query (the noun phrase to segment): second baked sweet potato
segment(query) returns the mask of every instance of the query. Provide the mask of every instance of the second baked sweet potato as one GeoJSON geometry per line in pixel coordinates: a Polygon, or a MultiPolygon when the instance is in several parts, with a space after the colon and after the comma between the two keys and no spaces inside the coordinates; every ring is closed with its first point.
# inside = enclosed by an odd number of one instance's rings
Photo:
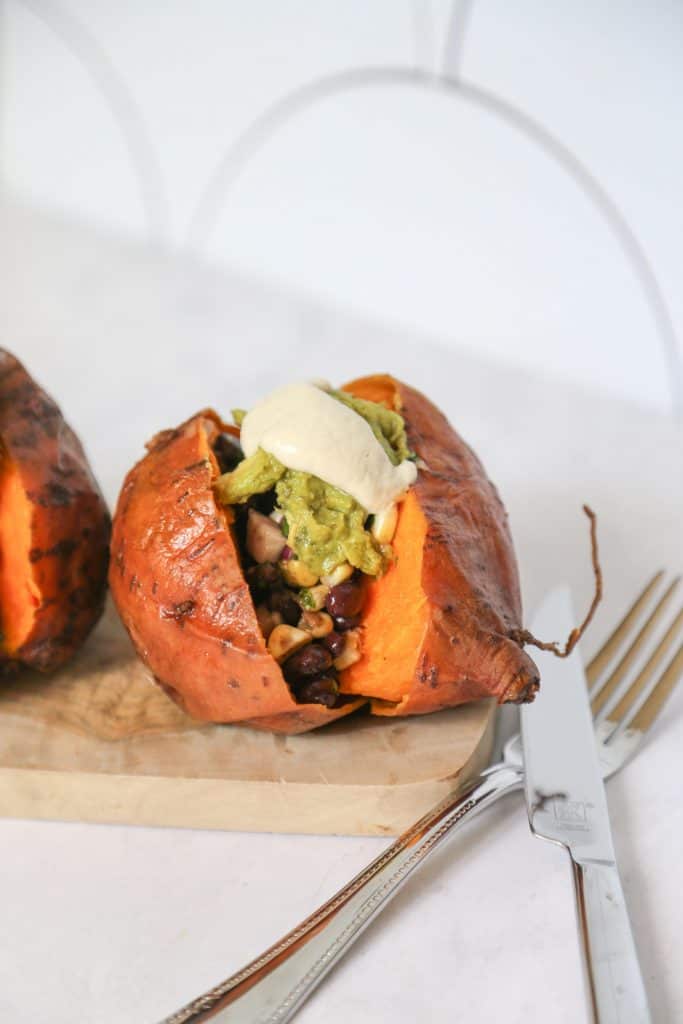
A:
{"type": "Polygon", "coordinates": [[[78,649],[102,613],[105,598],[110,524],[109,514],[78,438],[65,422],[58,407],[12,354],[0,349],[0,621],[3,634],[0,643],[0,671],[9,672],[23,665],[47,672],[61,666],[78,649]]]}

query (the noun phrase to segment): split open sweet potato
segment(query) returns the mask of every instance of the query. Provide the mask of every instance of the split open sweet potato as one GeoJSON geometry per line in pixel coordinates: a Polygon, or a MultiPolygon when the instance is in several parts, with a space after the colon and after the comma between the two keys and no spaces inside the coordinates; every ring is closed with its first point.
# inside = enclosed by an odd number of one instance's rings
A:
{"type": "Polygon", "coordinates": [[[47,672],[60,666],[77,650],[102,613],[105,598],[110,517],[78,438],[65,422],[58,407],[10,352],[0,351],[0,673],[8,673],[23,664],[47,672]]]}
{"type": "Polygon", "coordinates": [[[416,481],[400,504],[393,542],[395,560],[386,572],[369,585],[360,632],[362,657],[338,673],[339,698],[331,708],[297,697],[267,645],[250,590],[232,510],[217,502],[213,487],[220,472],[216,447],[225,433],[239,434],[210,409],[199,413],[176,429],[164,432],[149,442],[147,455],[129,472],[121,492],[113,526],[110,584],[118,609],[139,653],[169,694],[194,717],[219,722],[239,722],[273,731],[300,732],[326,724],[368,703],[377,715],[404,715],[430,712],[492,695],[500,702],[531,700],[538,686],[538,671],[520,644],[521,608],[517,569],[505,511],[480,462],[433,404],[417,391],[387,375],[354,380],[345,391],[399,412],[405,421],[408,440],[420,467],[416,481]]]}

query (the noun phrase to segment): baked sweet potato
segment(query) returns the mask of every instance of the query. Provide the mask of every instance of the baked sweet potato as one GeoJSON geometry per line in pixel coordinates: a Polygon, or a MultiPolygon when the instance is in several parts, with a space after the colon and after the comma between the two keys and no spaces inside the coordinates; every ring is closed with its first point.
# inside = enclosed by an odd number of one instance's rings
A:
{"type": "Polygon", "coordinates": [[[49,672],[66,662],[88,635],[103,610],[106,587],[110,517],[79,440],[65,422],[58,407],[11,353],[0,349],[0,625],[0,674],[15,670],[20,664],[49,672]]]}
{"type": "Polygon", "coordinates": [[[420,465],[417,480],[400,503],[393,542],[395,561],[367,590],[359,659],[338,671],[339,698],[331,708],[323,706],[291,686],[292,675],[273,658],[248,584],[243,539],[232,509],[216,500],[219,440],[239,430],[226,426],[212,409],[201,412],[176,429],[163,432],[150,442],[147,455],[130,471],[122,489],[114,519],[110,584],[118,609],[138,651],[170,695],[194,717],[220,722],[239,722],[274,731],[299,732],[323,725],[369,702],[376,715],[424,713],[489,696],[502,702],[531,700],[539,684],[537,668],[521,647],[521,606],[516,563],[504,508],[479,461],[442,415],[423,395],[389,376],[373,376],[346,385],[346,392],[397,411],[404,418],[408,441],[420,465]]]}

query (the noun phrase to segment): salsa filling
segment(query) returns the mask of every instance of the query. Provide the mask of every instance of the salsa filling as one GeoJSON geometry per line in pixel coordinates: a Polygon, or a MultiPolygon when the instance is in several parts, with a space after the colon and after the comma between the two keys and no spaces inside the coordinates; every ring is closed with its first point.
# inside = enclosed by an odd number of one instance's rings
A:
{"type": "MultiPolygon", "coordinates": [[[[318,703],[333,709],[348,699],[339,694],[338,674],[361,658],[362,647],[361,627],[367,580],[383,574],[393,561],[391,542],[398,513],[395,505],[372,517],[351,495],[311,474],[287,468],[272,455],[260,448],[246,459],[237,438],[226,432],[217,438],[213,448],[221,474],[214,483],[217,502],[231,508],[234,520],[233,528],[260,628],[271,654],[280,662],[283,674],[298,703],[318,703]]],[[[366,419],[393,465],[413,456],[408,447],[403,417],[377,404],[353,398],[341,392],[329,393],[366,419]]],[[[239,426],[246,413],[237,409],[232,415],[239,426]]]]}

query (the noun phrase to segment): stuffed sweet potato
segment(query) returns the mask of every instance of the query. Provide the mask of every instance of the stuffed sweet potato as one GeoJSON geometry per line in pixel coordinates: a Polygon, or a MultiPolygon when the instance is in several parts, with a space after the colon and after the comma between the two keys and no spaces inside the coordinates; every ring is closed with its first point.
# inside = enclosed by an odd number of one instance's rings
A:
{"type": "Polygon", "coordinates": [[[0,673],[8,673],[23,665],[49,672],[66,662],[82,643],[102,613],[106,589],[110,517],[80,443],[61,415],[59,408],[33,380],[18,360],[6,351],[0,350],[0,673]]]}
{"type": "Polygon", "coordinates": [[[353,381],[338,393],[322,387],[311,408],[312,419],[292,433],[283,419],[297,419],[298,392],[247,415],[236,413],[241,432],[209,409],[150,441],[147,455],[128,473],[114,517],[109,586],[137,650],[169,694],[194,717],[285,732],[312,730],[369,703],[371,712],[387,716],[424,713],[489,696],[502,702],[531,700],[538,686],[537,668],[522,648],[521,607],[516,563],[504,508],[478,459],[425,396],[387,375],[353,381]],[[317,425],[336,451],[320,446],[297,463],[295,439],[307,438],[317,425]],[[348,416],[364,421],[366,450],[346,452],[342,427],[357,426],[348,416]],[[347,492],[340,485],[355,464],[359,467],[347,492]],[[402,491],[386,504],[392,486],[402,491]],[[319,418],[333,413],[334,426],[319,418]],[[309,467],[324,467],[316,477],[309,467]]]}

